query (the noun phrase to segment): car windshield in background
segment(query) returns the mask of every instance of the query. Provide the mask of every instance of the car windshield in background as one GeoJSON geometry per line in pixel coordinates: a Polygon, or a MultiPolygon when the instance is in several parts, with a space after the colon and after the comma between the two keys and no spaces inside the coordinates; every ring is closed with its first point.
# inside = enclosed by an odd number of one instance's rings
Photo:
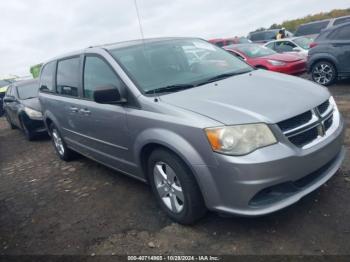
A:
{"type": "Polygon", "coordinates": [[[255,32],[251,34],[250,40],[253,41],[270,40],[275,39],[276,37],[277,32],[275,31],[264,31],[260,32],[255,32]]]}
{"type": "Polygon", "coordinates": [[[114,49],[109,51],[117,61],[124,68],[135,83],[144,93],[149,93],[161,90],[162,88],[170,92],[177,91],[203,84],[211,79],[216,79],[228,77],[235,74],[239,74],[251,71],[251,67],[222,49],[205,41],[198,39],[182,39],[146,43],[134,46],[114,49]]]}
{"type": "Polygon", "coordinates": [[[313,41],[313,38],[303,37],[299,37],[301,38],[297,38],[293,40],[294,42],[302,48],[306,50],[310,49],[310,45],[313,41]]]}
{"type": "Polygon", "coordinates": [[[10,82],[5,80],[0,80],[0,87],[2,87],[6,86],[10,84],[10,82]]]}
{"type": "Polygon", "coordinates": [[[318,34],[320,33],[322,29],[326,28],[329,23],[329,21],[322,21],[320,22],[312,23],[299,26],[295,34],[295,36],[300,36],[307,35],[318,34]]]}
{"type": "Polygon", "coordinates": [[[33,98],[38,96],[38,92],[39,86],[37,83],[31,83],[33,84],[29,84],[18,86],[17,88],[18,94],[20,99],[24,100],[26,99],[33,98]]]}
{"type": "Polygon", "coordinates": [[[237,50],[243,53],[249,57],[253,58],[262,57],[270,55],[276,54],[276,52],[268,48],[258,45],[252,44],[248,44],[250,45],[238,46],[236,48],[237,50]]]}

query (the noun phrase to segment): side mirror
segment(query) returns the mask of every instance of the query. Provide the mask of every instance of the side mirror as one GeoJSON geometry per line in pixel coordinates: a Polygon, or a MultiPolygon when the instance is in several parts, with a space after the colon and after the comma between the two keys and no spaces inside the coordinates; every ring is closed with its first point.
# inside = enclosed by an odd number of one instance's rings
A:
{"type": "Polygon", "coordinates": [[[16,101],[17,100],[13,97],[6,97],[2,100],[6,103],[11,103],[16,101]]]}
{"type": "Polygon", "coordinates": [[[97,103],[106,104],[123,104],[127,102],[125,88],[119,87],[112,85],[107,85],[105,86],[97,87],[93,94],[94,101],[97,103]]]}

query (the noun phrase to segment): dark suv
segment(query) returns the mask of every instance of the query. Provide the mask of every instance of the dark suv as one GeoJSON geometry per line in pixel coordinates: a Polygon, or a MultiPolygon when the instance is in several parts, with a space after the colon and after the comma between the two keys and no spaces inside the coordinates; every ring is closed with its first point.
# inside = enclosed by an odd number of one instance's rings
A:
{"type": "Polygon", "coordinates": [[[350,77],[350,23],[346,23],[324,30],[310,46],[313,47],[309,50],[308,61],[308,70],[311,74],[313,80],[318,83],[327,86],[332,84],[339,78],[343,78],[350,77]]]}

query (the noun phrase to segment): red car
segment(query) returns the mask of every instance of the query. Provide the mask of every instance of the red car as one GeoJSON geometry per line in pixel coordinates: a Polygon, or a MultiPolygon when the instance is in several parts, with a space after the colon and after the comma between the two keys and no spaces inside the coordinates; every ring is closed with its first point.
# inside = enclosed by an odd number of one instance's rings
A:
{"type": "Polygon", "coordinates": [[[220,47],[222,47],[235,44],[239,44],[252,43],[250,40],[245,37],[236,37],[238,36],[231,38],[227,38],[211,39],[207,41],[209,42],[216,45],[220,47]]]}
{"type": "Polygon", "coordinates": [[[306,72],[306,59],[298,54],[286,53],[278,53],[270,49],[260,45],[256,44],[241,44],[237,45],[230,45],[223,48],[239,58],[245,60],[249,64],[257,68],[269,70],[293,75],[297,75],[306,72]]]}

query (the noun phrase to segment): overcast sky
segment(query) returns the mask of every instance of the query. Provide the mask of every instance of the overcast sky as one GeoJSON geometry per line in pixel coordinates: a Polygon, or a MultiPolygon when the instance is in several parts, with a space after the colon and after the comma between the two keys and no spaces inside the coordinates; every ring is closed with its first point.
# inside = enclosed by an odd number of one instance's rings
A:
{"type": "MultiPolygon", "coordinates": [[[[7,0],[0,2],[0,77],[7,74],[28,75],[30,66],[39,63],[59,54],[87,47],[91,45],[140,38],[140,32],[133,0],[7,0]]],[[[172,36],[193,36],[206,38],[221,37],[228,37],[238,35],[245,35],[250,31],[260,27],[265,27],[290,19],[298,18],[306,15],[338,8],[350,8],[350,0],[294,0],[290,1],[272,0],[149,0],[137,0],[144,31],[145,37],[172,36]]]]}

